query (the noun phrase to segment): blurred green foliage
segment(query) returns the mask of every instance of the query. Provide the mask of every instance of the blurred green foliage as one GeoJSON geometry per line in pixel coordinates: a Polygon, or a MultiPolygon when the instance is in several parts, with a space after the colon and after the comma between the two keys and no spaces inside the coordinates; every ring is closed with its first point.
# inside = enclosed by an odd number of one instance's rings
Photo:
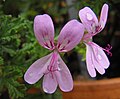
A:
{"type": "Polygon", "coordinates": [[[16,99],[20,97],[24,97],[26,88],[24,83],[22,84],[17,81],[22,78],[24,73],[29,66],[37,59],[43,56],[49,52],[40,46],[39,45],[36,40],[33,33],[32,22],[28,20],[23,18],[20,16],[16,18],[14,18],[10,15],[3,15],[1,16],[0,17],[0,43],[1,41],[0,50],[0,71],[1,69],[0,76],[0,92],[1,92],[6,89],[9,93],[12,98],[12,99],[16,99]]]}
{"type": "MultiPolygon", "coordinates": [[[[45,55],[49,53],[46,49],[42,48],[38,43],[34,35],[33,28],[33,20],[36,14],[42,14],[46,13],[49,14],[52,18],[55,25],[56,35],[56,37],[62,27],[69,19],[68,11],[71,6],[74,6],[78,12],[82,7],[86,6],[90,6],[98,14],[102,5],[105,1],[106,0],[77,0],[72,4],[74,5],[68,6],[67,3],[63,0],[1,0],[0,3],[0,93],[2,94],[7,91],[9,93],[9,97],[11,97],[11,99],[33,99],[31,98],[38,99],[61,99],[61,97],[60,92],[57,91],[56,93],[52,95],[48,95],[43,92],[38,95],[29,95],[25,92],[30,88],[32,87],[36,87],[40,86],[40,82],[34,85],[29,85],[24,82],[23,77],[24,74],[28,67],[36,60],[45,55]]],[[[85,56],[85,46],[83,45],[79,45],[75,50],[79,52],[85,56]]]]}

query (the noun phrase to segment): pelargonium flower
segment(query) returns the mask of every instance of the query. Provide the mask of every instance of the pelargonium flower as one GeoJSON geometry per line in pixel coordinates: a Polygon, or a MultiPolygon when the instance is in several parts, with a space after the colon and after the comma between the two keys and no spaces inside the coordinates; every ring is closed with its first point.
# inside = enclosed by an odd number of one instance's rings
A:
{"type": "Polygon", "coordinates": [[[84,31],[84,26],[76,20],[75,19],[68,22],[62,29],[58,37],[58,39],[57,43],[54,43],[54,26],[52,20],[50,16],[46,14],[42,15],[37,15],[34,20],[34,29],[35,35],[40,45],[50,50],[53,50],[53,52],[48,55],[41,58],[34,62],[29,68],[26,72],[24,76],[25,81],[30,84],[33,84],[37,82],[43,75],[43,90],[47,93],[51,93],[55,92],[58,84],[60,88],[63,91],[68,92],[66,91],[71,91],[73,87],[73,82],[72,77],[69,71],[69,70],[61,58],[59,54],[61,52],[67,52],[73,49],[80,41],[83,35],[84,31]]]}
{"type": "Polygon", "coordinates": [[[104,4],[102,8],[99,21],[98,20],[94,12],[88,7],[86,7],[80,10],[79,12],[79,16],[81,20],[85,27],[87,34],[86,32],[84,36],[83,37],[83,41],[85,44],[87,48],[86,55],[86,62],[88,71],[91,77],[95,77],[96,75],[96,73],[95,68],[100,74],[104,74],[105,73],[105,69],[107,69],[109,67],[110,63],[105,53],[104,52],[105,50],[108,54],[113,55],[108,51],[112,48],[111,47],[109,44],[107,48],[106,46],[106,49],[103,48],[99,46],[93,42],[92,41],[92,37],[97,34],[101,32],[105,26],[107,20],[108,12],[108,5],[106,4],[104,4]]]}

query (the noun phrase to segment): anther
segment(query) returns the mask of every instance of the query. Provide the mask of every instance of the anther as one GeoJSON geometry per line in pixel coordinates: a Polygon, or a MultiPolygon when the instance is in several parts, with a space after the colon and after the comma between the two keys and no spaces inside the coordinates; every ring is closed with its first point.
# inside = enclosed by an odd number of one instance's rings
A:
{"type": "Polygon", "coordinates": [[[109,51],[113,48],[112,47],[109,43],[106,48],[105,46],[105,50],[103,47],[103,50],[107,52],[108,55],[112,56],[112,53],[109,51]]]}

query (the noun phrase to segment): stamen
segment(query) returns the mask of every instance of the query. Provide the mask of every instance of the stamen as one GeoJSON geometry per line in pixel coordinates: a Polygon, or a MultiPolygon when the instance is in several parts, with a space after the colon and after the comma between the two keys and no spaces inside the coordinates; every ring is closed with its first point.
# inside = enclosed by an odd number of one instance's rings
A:
{"type": "Polygon", "coordinates": [[[43,74],[46,75],[50,73],[52,77],[53,78],[54,78],[53,73],[53,72],[58,71],[60,71],[58,67],[58,69],[52,69],[53,67],[52,65],[49,69],[49,65],[47,69],[48,71],[43,74]]]}
{"type": "MultiPolygon", "coordinates": [[[[110,51],[112,48],[113,47],[109,44],[106,45],[108,46],[104,48],[100,47],[101,48],[105,51],[106,51],[108,55],[112,56],[112,53],[110,51]]],[[[93,44],[95,43],[89,42],[87,43],[94,46],[97,46],[93,44]]],[[[96,52],[98,52],[97,49],[96,52]]]]}
{"type": "Polygon", "coordinates": [[[112,53],[109,51],[113,48],[112,47],[109,43],[107,46],[108,47],[102,48],[102,49],[107,52],[108,55],[112,56],[112,53]]]}
{"type": "Polygon", "coordinates": [[[59,65],[58,60],[58,53],[54,52],[53,53],[53,54],[51,58],[50,63],[47,67],[47,71],[43,74],[45,75],[49,73],[50,73],[51,77],[54,78],[54,73],[52,72],[59,71],[58,66],[59,65]]]}

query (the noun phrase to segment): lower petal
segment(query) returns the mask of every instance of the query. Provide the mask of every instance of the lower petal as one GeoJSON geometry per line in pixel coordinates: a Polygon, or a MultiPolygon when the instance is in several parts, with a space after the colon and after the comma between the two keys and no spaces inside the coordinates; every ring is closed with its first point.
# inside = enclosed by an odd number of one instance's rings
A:
{"type": "Polygon", "coordinates": [[[44,92],[51,94],[54,93],[57,87],[57,81],[55,76],[53,72],[50,73],[46,74],[45,73],[43,80],[43,88],[44,92]]]}
{"type": "Polygon", "coordinates": [[[70,72],[66,65],[63,61],[59,55],[58,63],[59,61],[58,67],[59,67],[58,71],[54,72],[56,73],[58,83],[61,90],[65,92],[71,91],[73,88],[73,80],[70,72]]]}
{"type": "Polygon", "coordinates": [[[48,55],[39,59],[36,61],[29,67],[24,76],[25,81],[30,84],[33,84],[37,82],[43,75],[46,70],[48,65],[49,65],[51,58],[52,53],[48,55]]]}
{"type": "Polygon", "coordinates": [[[86,62],[88,73],[89,73],[91,77],[95,77],[96,75],[96,73],[95,68],[93,62],[92,55],[93,49],[92,51],[91,45],[90,47],[87,43],[86,45],[87,47],[86,58],[86,62]]]}
{"type": "Polygon", "coordinates": [[[92,43],[94,46],[93,45],[93,49],[95,53],[95,55],[97,60],[101,66],[102,67],[106,69],[109,67],[110,63],[105,53],[102,49],[101,47],[96,44],[92,42],[92,43]]]}
{"type": "Polygon", "coordinates": [[[93,52],[92,54],[92,57],[94,66],[97,71],[101,74],[104,74],[105,73],[105,69],[101,66],[101,63],[100,65],[98,60],[97,62],[96,55],[95,56],[93,52]]]}

